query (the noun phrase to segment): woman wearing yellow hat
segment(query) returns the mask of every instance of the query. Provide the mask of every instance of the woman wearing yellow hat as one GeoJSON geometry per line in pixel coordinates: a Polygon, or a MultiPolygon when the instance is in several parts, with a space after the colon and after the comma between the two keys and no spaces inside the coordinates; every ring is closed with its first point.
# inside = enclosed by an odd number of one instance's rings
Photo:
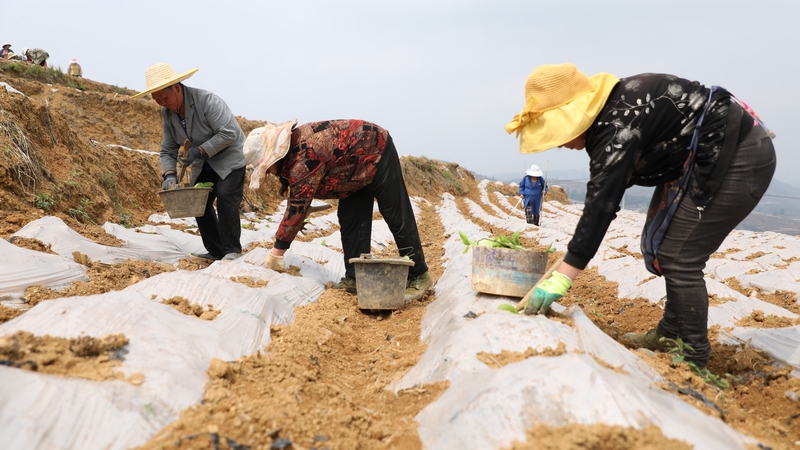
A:
{"type": "Polygon", "coordinates": [[[727,90],[717,87],[708,88],[697,82],[665,74],[643,74],[621,79],[604,72],[588,77],[570,64],[540,66],[530,74],[525,85],[526,105],[505,130],[520,137],[520,153],[533,153],[560,146],[578,150],[585,148],[590,158],[591,178],[587,186],[585,206],[563,261],[551,277],[540,284],[528,300],[525,314],[543,313],[572,286],[572,282],[593,257],[617,211],[625,190],[632,185],[656,186],[642,235],[642,250],[648,270],[665,278],[667,298],[664,314],[657,328],[646,333],[629,333],[626,337],[649,349],[664,350],[668,344],[660,338],[681,339],[693,349],[688,351],[687,359],[702,367],[707,364],[711,348],[707,336],[708,295],[703,275],[704,264],[733,228],[749,214],[767,189],[775,169],[776,157],[768,130],[727,90]]]}

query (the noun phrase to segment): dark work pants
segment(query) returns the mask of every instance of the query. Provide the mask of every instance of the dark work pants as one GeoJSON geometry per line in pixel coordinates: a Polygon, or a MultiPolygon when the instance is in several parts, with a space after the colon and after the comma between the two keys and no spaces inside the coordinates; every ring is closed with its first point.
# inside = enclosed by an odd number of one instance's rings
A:
{"type": "Polygon", "coordinates": [[[406,255],[416,264],[409,268],[409,278],[420,275],[428,271],[423,252],[414,214],[404,181],[399,158],[390,136],[378,165],[375,177],[370,184],[339,201],[338,214],[344,257],[346,277],[355,277],[354,265],[349,260],[371,252],[371,239],[373,204],[377,199],[379,210],[393,235],[401,257],[406,255]]]}
{"type": "Polygon", "coordinates": [[[540,215],[538,215],[538,210],[536,211],[535,212],[533,206],[528,206],[525,208],[526,218],[526,222],[529,224],[535,224],[533,225],[539,226],[540,215]]]}
{"type": "Polygon", "coordinates": [[[240,241],[241,231],[241,225],[239,211],[239,207],[243,197],[243,190],[245,175],[245,167],[231,171],[223,181],[215,171],[208,168],[202,171],[196,182],[213,182],[214,186],[208,197],[204,215],[196,218],[204,246],[210,254],[220,258],[231,252],[240,253],[242,249],[240,241]],[[217,205],[216,212],[213,203],[216,198],[217,205]]]}
{"type": "Polygon", "coordinates": [[[658,262],[666,282],[667,298],[664,314],[657,331],[668,338],[679,339],[693,348],[693,352],[687,350],[687,360],[706,367],[710,353],[710,345],[707,335],[708,307],[708,295],[703,272],[706,263],[712,253],[716,251],[726,237],[755,207],[769,186],[776,164],[776,158],[773,143],[761,126],[755,126],[740,142],[720,187],[707,207],[701,213],[688,194],[681,202],[658,251],[658,262]]]}

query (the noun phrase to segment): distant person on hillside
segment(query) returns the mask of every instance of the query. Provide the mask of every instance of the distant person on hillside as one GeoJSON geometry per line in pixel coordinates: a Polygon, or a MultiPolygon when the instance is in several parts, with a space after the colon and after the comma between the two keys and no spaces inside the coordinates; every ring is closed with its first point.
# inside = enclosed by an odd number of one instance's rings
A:
{"type": "Polygon", "coordinates": [[[543,195],[547,193],[548,188],[543,178],[543,174],[538,165],[532,165],[525,173],[525,177],[519,182],[519,195],[524,199],[524,207],[527,223],[539,226],[543,195]]]}
{"type": "Polygon", "coordinates": [[[75,57],[70,60],[70,64],[68,67],[67,73],[69,76],[78,77],[82,77],[82,70],[81,66],[80,66],[77,61],[75,57]]]}
{"type": "Polygon", "coordinates": [[[24,48],[20,54],[28,61],[46,68],[48,67],[46,62],[50,55],[42,49],[38,48],[24,48]]]}
{"type": "Polygon", "coordinates": [[[525,87],[526,106],[505,129],[520,135],[520,153],[533,153],[561,146],[577,150],[585,148],[590,158],[591,179],[588,183],[584,209],[563,262],[551,276],[537,287],[526,304],[525,314],[542,313],[563,296],[579,273],[594,256],[619,206],[626,188],[632,185],[656,186],[642,235],[642,251],[647,269],[665,278],[667,299],[663,316],[657,328],[644,333],[629,333],[626,337],[641,347],[666,351],[679,338],[693,350],[686,349],[686,359],[701,367],[707,366],[711,346],[707,336],[708,295],[703,273],[705,263],[726,237],[754,208],[769,186],[776,164],[774,147],[765,127],[751,115],[731,93],[720,87],[708,88],[698,82],[671,75],[648,73],[620,79],[606,72],[588,77],[571,64],[538,66],[528,77],[525,87]]]}
{"type": "Polygon", "coordinates": [[[241,230],[239,207],[243,197],[246,160],[243,153],[244,134],[234,115],[223,100],[211,92],[183,85],[181,81],[193,76],[197,68],[178,75],[168,64],[160,63],[149,67],[145,72],[147,89],[131,97],[136,98],[151,93],[154,100],[162,107],[161,112],[163,134],[160,155],[164,191],[178,184],[176,169],[179,148],[188,137],[192,145],[182,163],[191,166],[190,186],[200,182],[214,182],[206,204],[204,215],[196,218],[206,253],[193,254],[193,256],[209,260],[232,260],[241,256],[242,247],[240,242],[241,230]],[[216,199],[216,212],[213,206],[216,199]]]}
{"type": "Polygon", "coordinates": [[[14,53],[11,48],[12,44],[8,43],[4,43],[2,49],[1,51],[0,49],[0,58],[3,59],[8,59],[14,55],[14,53]]]}
{"type": "Polygon", "coordinates": [[[289,195],[286,211],[277,231],[275,244],[269,255],[267,267],[277,270],[285,270],[283,255],[302,228],[313,199],[339,199],[338,212],[345,268],[345,275],[336,287],[356,294],[355,268],[349,260],[371,252],[371,234],[374,201],[377,200],[379,210],[392,233],[401,257],[407,256],[415,263],[409,270],[404,301],[412,301],[421,298],[433,284],[425,259],[412,206],[406,188],[397,152],[389,132],[377,125],[361,120],[329,120],[298,125],[292,131],[290,147],[284,150],[277,149],[265,155],[267,172],[280,178],[281,195],[289,195]]]}

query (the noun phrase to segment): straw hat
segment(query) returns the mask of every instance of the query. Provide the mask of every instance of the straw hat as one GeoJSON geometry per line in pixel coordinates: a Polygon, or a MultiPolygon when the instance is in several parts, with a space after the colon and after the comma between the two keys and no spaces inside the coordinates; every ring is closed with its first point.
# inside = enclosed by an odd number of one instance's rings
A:
{"type": "Polygon", "coordinates": [[[13,44],[8,43],[4,43],[2,47],[5,48],[5,47],[9,47],[13,44]]]}
{"type": "Polygon", "coordinates": [[[158,63],[147,68],[145,73],[146,81],[146,89],[132,96],[131,98],[137,98],[178,83],[192,76],[198,69],[196,68],[180,74],[176,73],[172,67],[165,63],[158,63]]]}
{"type": "Polygon", "coordinates": [[[620,79],[608,73],[601,73],[588,77],[570,63],[557,65],[544,65],[537,68],[527,77],[525,88],[526,105],[523,109],[505,128],[509,134],[515,132],[520,138],[520,153],[534,153],[560,146],[573,140],[587,130],[604,106],[611,91],[620,79]]]}
{"type": "Polygon", "coordinates": [[[525,172],[527,176],[541,177],[544,173],[540,170],[539,166],[534,164],[525,172]]]}

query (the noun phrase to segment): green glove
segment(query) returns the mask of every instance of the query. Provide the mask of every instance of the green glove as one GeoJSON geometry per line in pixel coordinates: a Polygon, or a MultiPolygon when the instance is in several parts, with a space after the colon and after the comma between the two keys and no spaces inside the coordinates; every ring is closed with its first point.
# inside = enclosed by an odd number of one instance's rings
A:
{"type": "Polygon", "coordinates": [[[526,315],[539,314],[544,314],[549,308],[552,303],[561,299],[566,292],[572,285],[571,280],[566,276],[558,272],[554,272],[549,278],[536,287],[533,293],[528,300],[524,312],[526,315]]]}

